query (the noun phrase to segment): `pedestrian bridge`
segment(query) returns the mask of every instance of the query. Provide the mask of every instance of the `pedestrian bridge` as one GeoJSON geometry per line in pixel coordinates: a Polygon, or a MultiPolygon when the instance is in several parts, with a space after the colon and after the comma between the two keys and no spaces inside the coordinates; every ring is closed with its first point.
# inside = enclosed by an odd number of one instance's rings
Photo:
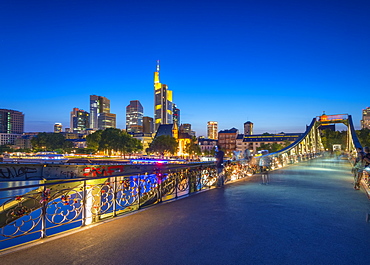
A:
{"type": "MultiPolygon", "coordinates": [[[[207,163],[179,164],[129,164],[111,163],[101,164],[97,163],[89,164],[70,163],[66,164],[0,164],[0,178],[7,186],[0,189],[0,245],[4,252],[10,247],[32,241],[44,240],[66,231],[89,227],[93,224],[99,223],[155,205],[175,200],[208,190],[213,190],[216,178],[216,171],[213,164],[207,163]]],[[[360,145],[355,133],[350,115],[342,115],[328,116],[314,118],[301,138],[291,145],[284,149],[269,155],[271,162],[272,186],[285,183],[296,184],[295,191],[299,190],[301,184],[306,183],[310,188],[310,183],[319,173],[323,181],[321,185],[326,188],[325,177],[331,175],[335,172],[338,176],[350,174],[349,164],[334,158],[328,165],[327,160],[323,158],[323,151],[318,127],[329,122],[342,122],[348,126],[348,140],[346,150],[350,156],[355,156],[355,148],[360,145]],[[285,181],[283,175],[288,172],[292,173],[295,168],[297,180],[285,181]]],[[[258,171],[254,166],[244,160],[229,162],[224,170],[231,188],[241,186],[257,188],[255,192],[261,192],[264,188],[252,184],[257,183],[258,171]]],[[[368,180],[365,176],[363,183],[365,189],[368,185],[368,180]]],[[[175,218],[166,215],[162,218],[175,218]]],[[[291,193],[291,189],[285,191],[291,193]]],[[[209,194],[217,193],[213,191],[209,194]]],[[[225,190],[229,189],[228,185],[225,190]]]]}
{"type": "Polygon", "coordinates": [[[24,247],[17,251],[6,250],[0,258],[2,265],[15,264],[45,264],[51,262],[58,264],[243,264],[368,264],[368,248],[370,244],[370,224],[366,219],[370,210],[369,202],[363,190],[357,191],[352,188],[351,168],[347,162],[324,157],[299,163],[270,172],[272,185],[260,185],[259,174],[227,184],[224,188],[214,189],[168,203],[163,203],[120,218],[113,218],[67,234],[37,241],[30,246],[24,247]]]}

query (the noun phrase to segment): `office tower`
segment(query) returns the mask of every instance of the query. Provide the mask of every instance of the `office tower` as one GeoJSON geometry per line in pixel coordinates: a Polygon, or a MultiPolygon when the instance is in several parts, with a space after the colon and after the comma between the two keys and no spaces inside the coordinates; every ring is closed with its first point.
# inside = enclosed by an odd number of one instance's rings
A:
{"type": "Polygon", "coordinates": [[[157,62],[157,68],[155,73],[154,71],[154,114],[155,130],[159,129],[158,128],[160,124],[173,124],[173,110],[172,95],[172,91],[168,90],[168,86],[164,84],[160,83],[159,70],[160,72],[159,59],[157,62]]]}
{"type": "Polygon", "coordinates": [[[110,113],[110,100],[105,97],[101,96],[94,95],[90,95],[90,128],[94,130],[98,130],[98,129],[103,126],[99,126],[98,119],[100,114],[105,113],[110,113]]]}
{"type": "Polygon", "coordinates": [[[13,110],[7,109],[0,109],[0,145],[13,144],[14,144],[16,138],[21,134],[24,132],[24,114],[21,112],[13,110]]]}
{"type": "Polygon", "coordinates": [[[54,128],[54,133],[61,133],[62,131],[62,124],[60,123],[55,123],[54,128]]]}
{"type": "Polygon", "coordinates": [[[363,129],[368,128],[366,129],[370,129],[370,107],[365,108],[367,109],[362,110],[362,114],[361,127],[363,129]]]}
{"type": "Polygon", "coordinates": [[[143,133],[150,133],[150,134],[154,133],[154,125],[153,118],[151,117],[146,116],[144,117],[143,118],[143,133]]]}
{"type": "Polygon", "coordinates": [[[82,133],[87,129],[89,128],[90,124],[90,117],[89,113],[81,109],[75,108],[72,109],[70,120],[70,128],[71,128],[73,132],[82,133]]]}
{"type": "Polygon", "coordinates": [[[181,125],[179,129],[180,133],[189,133],[187,134],[191,135],[191,124],[181,124],[181,125]]]}
{"type": "Polygon", "coordinates": [[[207,124],[207,137],[208,139],[212,139],[217,140],[218,138],[218,122],[214,121],[209,121],[207,124]]]}
{"type": "Polygon", "coordinates": [[[244,135],[252,135],[253,133],[253,123],[249,121],[248,121],[244,123],[244,135]]]}
{"type": "Polygon", "coordinates": [[[135,133],[139,133],[143,132],[143,107],[140,102],[141,101],[135,100],[131,101],[130,100],[130,104],[126,107],[126,131],[129,132],[135,133]]]}
{"type": "Polygon", "coordinates": [[[177,108],[176,104],[173,104],[173,123],[176,123],[178,128],[179,126],[180,128],[180,109],[177,108]]]}
{"type": "Polygon", "coordinates": [[[98,118],[99,130],[104,130],[108,128],[116,128],[116,114],[110,113],[101,113],[98,118]]]}
{"type": "Polygon", "coordinates": [[[0,133],[13,134],[22,134],[24,131],[24,114],[21,112],[15,110],[5,109],[0,109],[0,133]]]}

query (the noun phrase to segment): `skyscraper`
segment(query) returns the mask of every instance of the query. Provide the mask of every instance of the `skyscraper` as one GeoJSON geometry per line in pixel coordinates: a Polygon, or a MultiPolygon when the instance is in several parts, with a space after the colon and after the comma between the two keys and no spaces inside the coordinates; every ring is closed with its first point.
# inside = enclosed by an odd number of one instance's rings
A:
{"type": "Polygon", "coordinates": [[[90,117],[89,113],[81,109],[75,108],[73,108],[70,118],[70,127],[73,132],[81,133],[85,132],[86,129],[90,128],[90,123],[89,125],[90,117]]]}
{"type": "Polygon", "coordinates": [[[0,133],[13,134],[22,134],[24,131],[24,114],[21,112],[15,110],[5,109],[0,109],[0,133]]]}
{"type": "Polygon", "coordinates": [[[181,124],[180,128],[179,129],[180,132],[183,133],[189,133],[187,134],[191,135],[191,124],[181,124]]]}
{"type": "Polygon", "coordinates": [[[362,110],[362,114],[361,127],[363,129],[368,128],[366,129],[370,129],[370,107],[365,108],[367,109],[362,110]]]}
{"type": "Polygon", "coordinates": [[[110,113],[110,100],[105,97],[101,96],[94,95],[90,95],[90,128],[94,130],[98,130],[103,126],[99,126],[98,119],[100,114],[105,113],[110,113]]]}
{"type": "Polygon", "coordinates": [[[130,104],[126,107],[126,131],[128,132],[139,133],[143,132],[143,107],[140,102],[141,101],[135,100],[131,101],[130,100],[130,104]]]}
{"type": "Polygon", "coordinates": [[[155,73],[154,71],[154,114],[155,130],[159,129],[158,128],[160,124],[173,124],[173,110],[172,95],[172,91],[168,90],[168,86],[164,84],[160,83],[159,70],[160,72],[159,59],[157,62],[157,68],[155,73]]]}
{"type": "Polygon", "coordinates": [[[173,123],[176,123],[178,128],[179,126],[180,128],[180,109],[177,108],[176,104],[173,104],[173,123]]]}
{"type": "Polygon", "coordinates": [[[153,119],[152,117],[144,116],[143,119],[143,133],[150,133],[150,134],[154,133],[154,128],[153,119]]]}
{"type": "Polygon", "coordinates": [[[21,134],[24,132],[24,114],[21,112],[13,110],[7,109],[0,109],[0,145],[13,144],[14,144],[16,138],[21,134]]]}
{"type": "Polygon", "coordinates": [[[108,128],[116,128],[116,114],[110,113],[101,113],[98,118],[99,130],[104,130],[108,128]]]}
{"type": "Polygon", "coordinates": [[[207,124],[207,137],[208,139],[212,139],[217,140],[218,138],[218,122],[214,121],[209,121],[207,124]]]}

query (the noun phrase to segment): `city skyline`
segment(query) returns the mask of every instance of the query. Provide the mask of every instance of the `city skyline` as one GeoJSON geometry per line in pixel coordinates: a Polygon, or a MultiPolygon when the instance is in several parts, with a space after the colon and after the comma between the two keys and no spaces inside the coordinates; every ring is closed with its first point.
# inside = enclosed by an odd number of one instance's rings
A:
{"type": "Polygon", "coordinates": [[[111,112],[117,114],[117,128],[125,129],[125,107],[133,100],[139,100],[144,108],[144,115],[153,117],[153,74],[156,60],[161,60],[161,79],[173,92],[173,101],[181,111],[181,123],[189,123],[198,135],[207,135],[207,121],[217,121],[219,130],[226,130],[234,127],[242,131],[245,121],[254,122],[254,133],[272,132],[303,132],[313,118],[322,114],[352,114],[356,128],[360,128],[362,110],[369,106],[367,96],[370,84],[370,53],[369,20],[370,5],[369,1],[257,1],[232,1],[214,1],[212,5],[191,1],[176,3],[165,1],[132,3],[93,1],[87,6],[82,0],[71,3],[36,1],[10,1],[2,4],[0,19],[2,23],[0,45],[2,56],[0,83],[1,92],[0,108],[20,111],[25,114],[25,131],[53,131],[54,123],[62,123],[64,129],[69,123],[69,112],[74,108],[89,110],[89,95],[99,95],[111,99],[111,112]]]}

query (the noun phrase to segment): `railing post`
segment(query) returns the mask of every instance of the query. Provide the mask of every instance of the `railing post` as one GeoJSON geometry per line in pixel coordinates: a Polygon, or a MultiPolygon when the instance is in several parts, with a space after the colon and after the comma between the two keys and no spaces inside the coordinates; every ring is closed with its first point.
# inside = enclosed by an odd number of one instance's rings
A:
{"type": "Polygon", "coordinates": [[[82,227],[86,225],[86,219],[87,215],[86,210],[87,212],[86,205],[86,180],[83,181],[82,199],[82,225],[81,225],[82,227]]]}
{"type": "Polygon", "coordinates": [[[158,185],[159,202],[162,202],[163,190],[163,183],[162,181],[163,177],[162,173],[161,173],[158,168],[158,170],[156,174],[157,181],[158,185]]]}
{"type": "Polygon", "coordinates": [[[117,215],[116,211],[117,205],[117,177],[114,177],[113,188],[113,217],[116,217],[117,215]]]}
{"type": "Polygon", "coordinates": [[[141,190],[140,183],[141,183],[140,179],[140,175],[138,175],[137,178],[137,185],[138,193],[137,191],[138,197],[138,209],[140,209],[140,198],[141,190]]]}
{"type": "Polygon", "coordinates": [[[47,191],[46,186],[43,186],[43,189],[41,199],[42,206],[41,209],[42,212],[41,217],[41,238],[45,238],[46,236],[46,217],[47,211],[46,213],[48,200],[47,193],[47,191]]]}
{"type": "MultiPolygon", "coordinates": [[[[178,174],[176,174],[175,177],[175,198],[178,198],[178,174]]],[[[171,172],[168,173],[171,174],[171,172]]]]}

